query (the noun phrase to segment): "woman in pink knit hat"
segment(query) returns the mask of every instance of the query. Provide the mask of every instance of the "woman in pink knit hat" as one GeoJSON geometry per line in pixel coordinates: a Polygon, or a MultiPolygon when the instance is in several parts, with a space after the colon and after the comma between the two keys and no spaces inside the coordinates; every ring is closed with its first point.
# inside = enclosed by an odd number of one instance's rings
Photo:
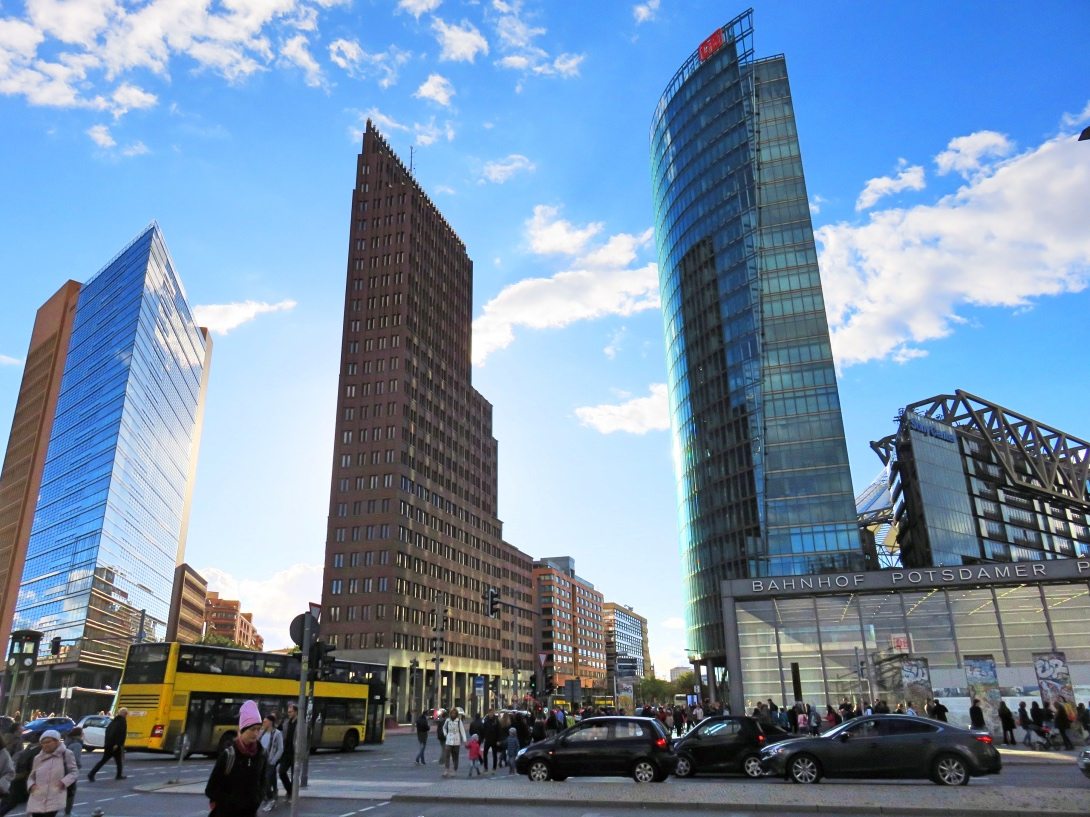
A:
{"type": "Polygon", "coordinates": [[[258,808],[261,804],[265,774],[266,758],[259,741],[262,717],[255,702],[247,699],[240,708],[238,733],[234,741],[220,753],[206,786],[205,793],[210,802],[211,811],[209,817],[256,817],[258,808]]]}

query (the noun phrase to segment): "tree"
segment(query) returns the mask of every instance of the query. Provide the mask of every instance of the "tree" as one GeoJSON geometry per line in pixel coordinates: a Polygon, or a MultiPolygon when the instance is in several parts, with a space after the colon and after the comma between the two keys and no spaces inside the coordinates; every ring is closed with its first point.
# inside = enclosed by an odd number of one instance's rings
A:
{"type": "Polygon", "coordinates": [[[694,673],[690,671],[681,674],[673,683],[673,690],[674,694],[693,694],[693,688],[696,683],[694,673]]]}
{"type": "Polygon", "coordinates": [[[229,638],[211,631],[207,631],[197,643],[204,645],[213,646],[227,647],[239,649],[250,649],[229,638]]]}
{"type": "Polygon", "coordinates": [[[654,678],[642,678],[637,683],[634,689],[634,696],[636,705],[664,704],[672,701],[672,685],[667,681],[654,678]]]}

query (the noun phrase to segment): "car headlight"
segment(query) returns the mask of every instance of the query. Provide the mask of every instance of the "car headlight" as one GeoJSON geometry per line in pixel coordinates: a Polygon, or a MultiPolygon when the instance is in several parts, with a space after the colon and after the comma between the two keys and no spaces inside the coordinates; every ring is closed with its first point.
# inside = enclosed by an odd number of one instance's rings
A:
{"type": "Polygon", "coordinates": [[[781,754],[786,750],[786,746],[778,744],[763,748],[761,752],[762,757],[768,757],[781,754]]]}
{"type": "Polygon", "coordinates": [[[521,756],[526,752],[528,747],[524,747],[519,749],[516,755],[516,758],[521,756]]]}

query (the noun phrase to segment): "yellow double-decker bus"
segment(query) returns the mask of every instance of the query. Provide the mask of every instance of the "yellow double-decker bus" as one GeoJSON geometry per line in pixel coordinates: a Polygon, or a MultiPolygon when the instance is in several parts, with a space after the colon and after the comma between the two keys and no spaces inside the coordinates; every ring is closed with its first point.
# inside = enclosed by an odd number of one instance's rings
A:
{"type": "MultiPolygon", "coordinates": [[[[131,645],[118,691],[117,706],[128,710],[126,748],[178,752],[183,734],[188,737],[188,753],[216,754],[236,737],[239,709],[245,700],[254,699],[263,715],[272,712],[284,719],[288,704],[298,701],[300,660],[290,655],[170,642],[131,645]]],[[[310,747],[353,751],[363,740],[382,741],[382,707],[385,667],[376,665],[337,661],[327,679],[315,681],[310,724],[310,747]],[[368,713],[373,688],[379,695],[378,713],[368,713]]]]}

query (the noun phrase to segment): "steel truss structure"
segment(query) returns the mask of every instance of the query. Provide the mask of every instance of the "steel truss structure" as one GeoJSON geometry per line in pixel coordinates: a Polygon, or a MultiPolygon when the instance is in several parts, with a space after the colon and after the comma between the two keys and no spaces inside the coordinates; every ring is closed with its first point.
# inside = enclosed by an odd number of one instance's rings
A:
{"type": "MultiPolygon", "coordinates": [[[[957,390],[952,394],[943,394],[908,405],[898,413],[898,419],[910,413],[970,432],[987,445],[1011,485],[1090,508],[1090,442],[1073,436],[1033,419],[964,391],[957,390]]],[[[871,447],[886,466],[893,460],[896,438],[895,434],[871,443],[871,447]]]]}

